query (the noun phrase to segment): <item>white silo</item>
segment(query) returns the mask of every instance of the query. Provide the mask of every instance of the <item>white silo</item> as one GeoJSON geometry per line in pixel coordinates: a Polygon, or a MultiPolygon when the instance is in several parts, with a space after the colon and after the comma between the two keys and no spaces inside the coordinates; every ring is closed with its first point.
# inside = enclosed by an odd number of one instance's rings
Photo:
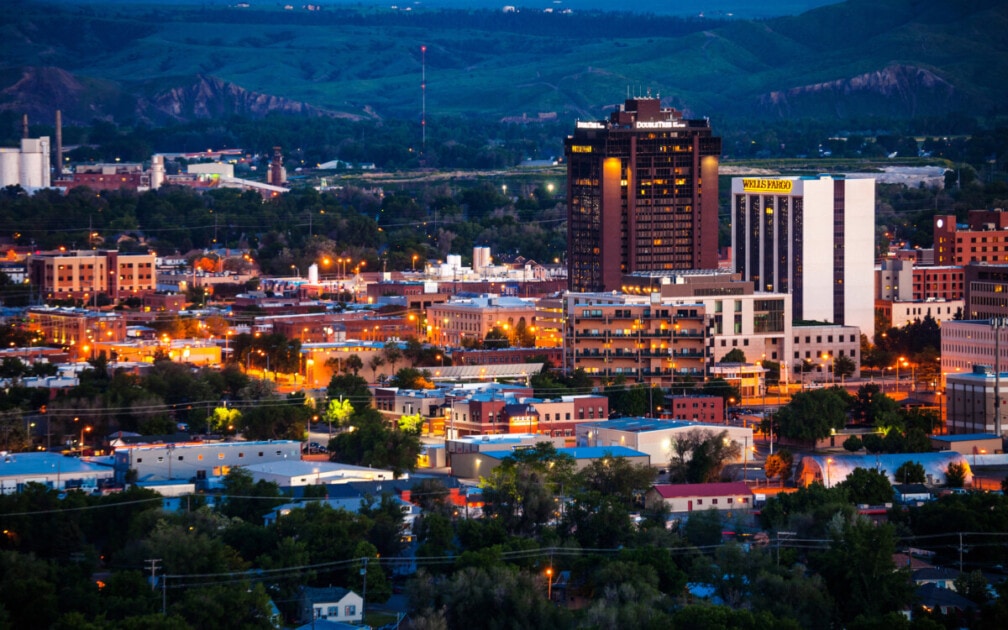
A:
{"type": "Polygon", "coordinates": [[[50,150],[49,137],[45,136],[36,139],[24,138],[21,142],[20,174],[22,188],[31,189],[46,188],[50,186],[50,150]]]}
{"type": "Polygon", "coordinates": [[[19,175],[20,169],[20,151],[12,148],[0,148],[0,187],[11,186],[20,184],[20,179],[19,175]]]}
{"type": "Polygon", "coordinates": [[[152,157],[150,185],[152,189],[156,190],[163,185],[165,178],[165,174],[164,155],[155,155],[152,157]]]}
{"type": "Polygon", "coordinates": [[[474,271],[479,272],[490,266],[492,262],[491,251],[490,247],[484,246],[476,246],[473,250],[473,267],[474,271]]]}

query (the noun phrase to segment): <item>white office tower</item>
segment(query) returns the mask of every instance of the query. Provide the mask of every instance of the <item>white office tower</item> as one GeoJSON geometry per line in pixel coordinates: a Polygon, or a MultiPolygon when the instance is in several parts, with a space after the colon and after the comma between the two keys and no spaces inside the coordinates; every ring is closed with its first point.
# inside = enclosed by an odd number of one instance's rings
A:
{"type": "Polygon", "coordinates": [[[757,291],[783,292],[792,294],[793,321],[823,321],[857,327],[871,338],[874,333],[874,241],[875,179],[851,179],[824,175],[816,177],[762,178],[732,178],[732,239],[734,270],[753,282],[757,291]]]}

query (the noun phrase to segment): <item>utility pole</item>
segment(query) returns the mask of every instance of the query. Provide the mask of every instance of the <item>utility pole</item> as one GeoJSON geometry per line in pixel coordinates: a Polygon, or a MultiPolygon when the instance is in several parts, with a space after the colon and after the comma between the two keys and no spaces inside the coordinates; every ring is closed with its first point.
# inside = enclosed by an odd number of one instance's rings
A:
{"type": "Polygon", "coordinates": [[[158,564],[163,560],[159,559],[146,559],[145,562],[149,563],[151,576],[150,579],[151,585],[151,589],[154,590],[156,585],[156,572],[158,568],[158,564]]]}
{"type": "Polygon", "coordinates": [[[363,565],[361,569],[360,573],[362,577],[362,618],[365,611],[366,611],[366,607],[367,567],[369,559],[368,557],[363,557],[363,565]]]}
{"type": "Polygon", "coordinates": [[[995,369],[994,400],[994,424],[995,434],[1000,437],[1002,434],[1001,417],[1000,388],[1000,374],[1001,370],[1000,355],[1000,330],[1006,325],[1006,318],[996,317],[991,319],[991,325],[993,329],[995,341],[995,369]]]}

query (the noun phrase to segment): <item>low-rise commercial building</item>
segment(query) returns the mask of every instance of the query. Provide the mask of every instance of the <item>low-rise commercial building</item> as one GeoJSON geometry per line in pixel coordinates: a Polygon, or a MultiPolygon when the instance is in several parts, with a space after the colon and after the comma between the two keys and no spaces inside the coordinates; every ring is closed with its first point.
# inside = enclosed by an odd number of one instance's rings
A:
{"type": "Polygon", "coordinates": [[[285,461],[299,461],[301,456],[301,442],[288,440],[271,441],[225,442],[187,442],[117,447],[114,454],[114,471],[117,482],[124,483],[130,470],[135,471],[137,480],[144,481],[196,478],[197,482],[212,477],[226,476],[230,468],[285,461]]]}
{"type": "MultiPolygon", "coordinates": [[[[502,464],[504,459],[514,454],[514,449],[482,450],[477,453],[458,453],[452,456],[452,475],[467,479],[476,479],[489,476],[493,470],[502,464]]],[[[575,462],[575,471],[579,471],[600,459],[619,457],[626,459],[631,465],[647,466],[651,464],[650,457],[645,453],[621,446],[608,446],[606,447],[562,447],[557,449],[557,454],[572,457],[575,462]]]]}
{"type": "Polygon", "coordinates": [[[662,420],[650,418],[620,418],[602,422],[585,423],[578,426],[576,434],[578,446],[598,446],[602,447],[623,446],[645,453],[649,456],[653,466],[665,468],[672,460],[676,443],[691,432],[699,431],[716,435],[724,433],[727,439],[737,444],[739,448],[737,462],[742,463],[749,459],[748,450],[754,445],[752,428],[723,425],[697,423],[680,420],[662,420]]]}
{"type": "Polygon", "coordinates": [[[645,493],[645,505],[650,509],[664,505],[671,514],[684,514],[696,511],[714,510],[721,511],[747,511],[753,508],[754,494],[745,482],[722,482],[718,483],[686,484],[657,484],[645,493]]]}

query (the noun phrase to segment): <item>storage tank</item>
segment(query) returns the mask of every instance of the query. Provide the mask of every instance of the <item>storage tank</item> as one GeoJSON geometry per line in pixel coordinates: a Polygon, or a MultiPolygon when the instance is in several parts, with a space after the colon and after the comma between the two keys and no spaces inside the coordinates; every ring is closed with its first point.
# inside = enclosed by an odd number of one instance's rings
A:
{"type": "Polygon", "coordinates": [[[12,186],[20,184],[20,153],[17,149],[5,148],[0,148],[0,187],[12,186]]]}
{"type": "Polygon", "coordinates": [[[482,246],[478,246],[473,248],[473,267],[474,271],[479,272],[491,265],[492,260],[490,247],[482,246]]]}
{"type": "Polygon", "coordinates": [[[22,186],[27,189],[45,188],[50,186],[50,152],[49,137],[44,136],[36,139],[22,139],[21,150],[20,174],[22,181],[22,186]]]}
{"type": "Polygon", "coordinates": [[[163,185],[165,178],[164,155],[155,155],[152,157],[151,174],[151,188],[155,190],[159,188],[163,185]]]}

